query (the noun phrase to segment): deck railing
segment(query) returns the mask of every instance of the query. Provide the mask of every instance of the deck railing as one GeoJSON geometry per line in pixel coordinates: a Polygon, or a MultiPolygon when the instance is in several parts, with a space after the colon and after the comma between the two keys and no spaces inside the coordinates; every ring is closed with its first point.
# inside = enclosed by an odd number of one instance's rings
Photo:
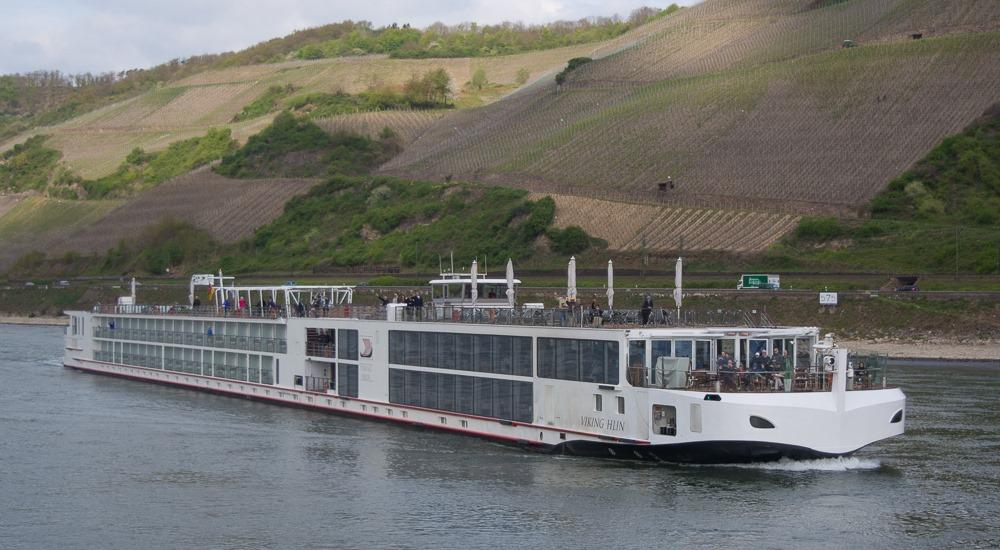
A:
{"type": "MultiPolygon", "coordinates": [[[[391,308],[395,321],[418,322],[435,322],[524,326],[618,328],[642,326],[655,327],[718,326],[771,327],[775,324],[762,309],[753,311],[709,309],[705,310],[685,309],[678,314],[676,310],[661,308],[643,310],[621,309],[610,311],[597,311],[579,307],[562,309],[466,307],[438,306],[430,305],[422,307],[407,307],[391,308]]],[[[284,306],[273,309],[250,308],[230,309],[212,307],[164,306],[99,306],[94,307],[95,313],[163,316],[167,315],[234,318],[283,319],[285,312],[284,306]]],[[[304,307],[300,309],[292,308],[289,316],[304,318],[343,318],[369,320],[384,320],[388,318],[390,309],[383,306],[372,306],[341,304],[323,308],[304,307]]]]}

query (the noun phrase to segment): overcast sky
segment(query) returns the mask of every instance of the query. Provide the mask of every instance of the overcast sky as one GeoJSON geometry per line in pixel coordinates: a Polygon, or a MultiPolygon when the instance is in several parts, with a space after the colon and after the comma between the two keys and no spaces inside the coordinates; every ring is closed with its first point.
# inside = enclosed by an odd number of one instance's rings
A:
{"type": "MultiPolygon", "coordinates": [[[[149,67],[171,59],[198,54],[238,50],[264,40],[285,35],[292,31],[347,19],[371,21],[377,26],[398,22],[423,27],[437,21],[452,24],[463,22],[495,23],[506,21],[541,23],[557,20],[618,14],[625,17],[635,8],[645,5],[666,6],[670,1],[616,0],[434,0],[413,1],[391,0],[0,0],[0,74],[44,69],[57,69],[68,73],[117,71],[132,68],[149,67]]],[[[679,0],[680,5],[692,5],[696,0],[679,0]]]]}

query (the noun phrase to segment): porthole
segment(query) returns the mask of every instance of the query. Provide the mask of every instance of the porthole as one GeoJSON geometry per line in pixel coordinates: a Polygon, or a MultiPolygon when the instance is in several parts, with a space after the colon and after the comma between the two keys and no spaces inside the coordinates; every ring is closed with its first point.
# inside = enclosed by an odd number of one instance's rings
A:
{"type": "Polygon", "coordinates": [[[903,419],[903,410],[901,409],[895,413],[890,422],[891,423],[900,423],[903,419]]]}
{"type": "Polygon", "coordinates": [[[757,416],[750,416],[750,423],[754,428],[763,429],[771,429],[775,428],[774,424],[770,421],[764,418],[757,416]]]}

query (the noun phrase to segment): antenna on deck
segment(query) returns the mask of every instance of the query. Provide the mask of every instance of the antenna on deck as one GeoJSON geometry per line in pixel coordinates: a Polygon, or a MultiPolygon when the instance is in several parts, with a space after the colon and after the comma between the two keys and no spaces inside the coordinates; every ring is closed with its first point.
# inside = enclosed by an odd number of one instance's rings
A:
{"type": "Polygon", "coordinates": [[[441,273],[443,272],[442,258],[440,254],[439,255],[439,268],[438,272],[441,273]]]}
{"type": "Polygon", "coordinates": [[[451,267],[450,269],[451,273],[454,273],[454,253],[452,249],[450,252],[450,261],[451,267]]]}

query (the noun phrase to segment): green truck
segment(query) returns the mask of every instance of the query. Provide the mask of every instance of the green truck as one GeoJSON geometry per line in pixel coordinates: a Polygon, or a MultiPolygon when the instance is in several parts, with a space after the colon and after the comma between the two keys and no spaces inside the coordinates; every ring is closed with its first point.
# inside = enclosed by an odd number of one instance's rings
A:
{"type": "Polygon", "coordinates": [[[737,286],[737,289],[761,289],[776,290],[780,289],[780,275],[756,274],[743,274],[737,286]]]}

